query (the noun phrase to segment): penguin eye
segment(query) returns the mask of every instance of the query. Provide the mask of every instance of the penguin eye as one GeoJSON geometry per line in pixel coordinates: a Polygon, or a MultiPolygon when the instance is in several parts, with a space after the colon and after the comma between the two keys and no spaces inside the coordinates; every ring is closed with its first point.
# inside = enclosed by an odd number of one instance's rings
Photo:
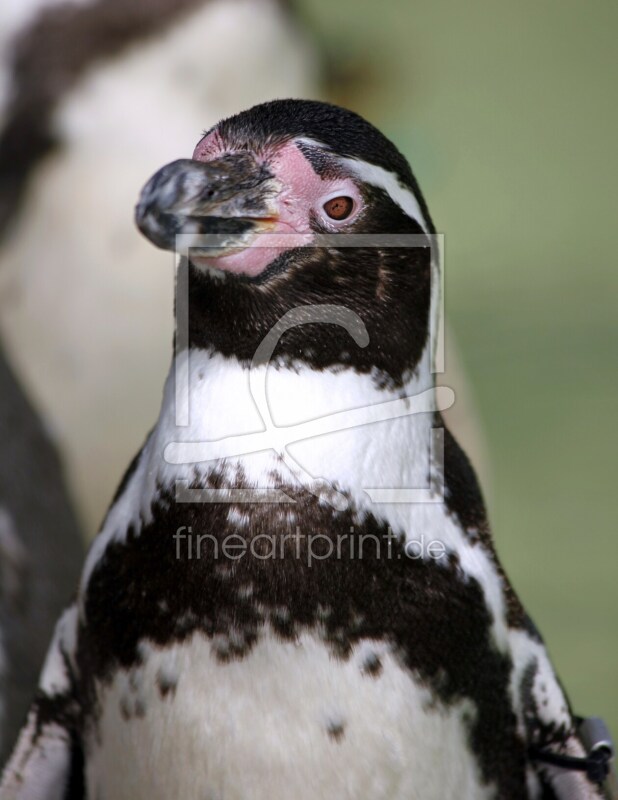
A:
{"type": "Polygon", "coordinates": [[[338,221],[343,220],[350,216],[353,209],[354,203],[352,198],[348,196],[338,196],[329,200],[324,204],[323,209],[330,218],[338,221]]]}

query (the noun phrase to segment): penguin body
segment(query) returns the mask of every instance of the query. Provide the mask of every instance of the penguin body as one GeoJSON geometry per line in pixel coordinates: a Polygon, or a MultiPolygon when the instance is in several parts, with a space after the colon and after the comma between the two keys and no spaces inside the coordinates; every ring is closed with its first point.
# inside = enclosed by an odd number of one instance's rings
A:
{"type": "MultiPolygon", "coordinates": [[[[159,171],[144,188],[135,214],[139,228],[158,246],[173,250],[179,232],[193,245],[178,267],[176,349],[157,424],[126,474],[85,563],[76,604],[61,617],[26,726],[4,776],[0,798],[218,798],[230,800],[301,798],[394,800],[444,798],[537,798],[561,791],[551,770],[530,762],[532,744],[576,756],[585,754],[570,710],[542,642],[497,561],[477,481],[466,457],[443,425],[432,373],[436,269],[431,217],[406,161],[378,131],[352,112],[310,101],[275,101],[223,121],[202,138],[191,160],[176,161],[159,171]],[[397,492],[424,490],[420,503],[397,492]],[[411,237],[394,244],[383,235],[411,237]]],[[[570,797],[600,797],[583,773],[567,777],[570,797]]]]}

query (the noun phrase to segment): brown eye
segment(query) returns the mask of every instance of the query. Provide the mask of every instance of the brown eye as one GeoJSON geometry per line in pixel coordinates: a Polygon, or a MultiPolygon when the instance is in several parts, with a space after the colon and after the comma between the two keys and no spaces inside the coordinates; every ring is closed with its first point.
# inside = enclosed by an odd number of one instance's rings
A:
{"type": "Polygon", "coordinates": [[[340,196],[331,199],[326,202],[323,207],[325,212],[330,218],[338,221],[346,219],[351,213],[354,205],[352,198],[345,196],[340,196]]]}

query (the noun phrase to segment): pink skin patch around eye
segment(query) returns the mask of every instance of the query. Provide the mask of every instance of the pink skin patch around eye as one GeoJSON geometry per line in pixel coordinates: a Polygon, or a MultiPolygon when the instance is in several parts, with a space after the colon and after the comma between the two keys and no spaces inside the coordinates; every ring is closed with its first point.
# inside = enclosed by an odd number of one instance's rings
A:
{"type": "MultiPolygon", "coordinates": [[[[362,208],[362,197],[356,184],[349,178],[323,179],[317,174],[294,142],[290,141],[258,156],[264,160],[282,187],[274,202],[276,219],[270,224],[268,232],[257,233],[249,246],[235,253],[215,258],[193,258],[194,263],[238,274],[256,276],[263,272],[277,257],[287,250],[310,244],[314,234],[310,226],[311,213],[315,212],[334,233],[341,228],[343,223],[331,222],[321,208],[328,198],[338,195],[350,196],[354,201],[354,211],[344,224],[350,223],[362,208]]],[[[199,142],[193,154],[194,160],[209,161],[230,151],[215,130],[199,142]]]]}

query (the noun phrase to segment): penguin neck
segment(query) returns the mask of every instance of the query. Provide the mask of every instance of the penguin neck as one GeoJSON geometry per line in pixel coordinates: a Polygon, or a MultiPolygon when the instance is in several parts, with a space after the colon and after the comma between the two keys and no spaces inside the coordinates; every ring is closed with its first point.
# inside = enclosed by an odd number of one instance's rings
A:
{"type": "Polygon", "coordinates": [[[289,455],[298,469],[291,469],[302,482],[310,476],[336,483],[353,495],[362,494],[365,487],[423,486],[426,482],[429,448],[434,416],[430,411],[415,413],[415,398],[434,388],[429,345],[416,369],[401,388],[380,386],[370,374],[357,372],[353,369],[317,370],[298,363],[290,367],[263,364],[252,368],[212,350],[192,348],[176,354],[166,385],[157,436],[161,453],[170,441],[206,443],[203,462],[180,465],[175,478],[186,474],[190,481],[196,474],[218,469],[224,460],[228,466],[238,465],[251,485],[263,485],[265,474],[285,473],[290,464],[289,455]],[[390,406],[399,403],[397,414],[390,406]],[[402,405],[408,404],[410,411],[402,411],[402,405]]]}
{"type": "Polygon", "coordinates": [[[178,266],[176,300],[176,347],[211,351],[247,367],[259,359],[270,360],[280,369],[310,371],[326,374],[329,370],[346,375],[355,373],[368,375],[367,386],[389,387],[401,391],[413,376],[426,385],[430,366],[423,362],[430,336],[429,316],[431,302],[429,253],[398,252],[398,261],[389,250],[389,259],[382,259],[374,251],[366,264],[359,254],[347,254],[344,260],[319,250],[298,257],[280,273],[259,281],[198,268],[181,258],[178,266]]]}

